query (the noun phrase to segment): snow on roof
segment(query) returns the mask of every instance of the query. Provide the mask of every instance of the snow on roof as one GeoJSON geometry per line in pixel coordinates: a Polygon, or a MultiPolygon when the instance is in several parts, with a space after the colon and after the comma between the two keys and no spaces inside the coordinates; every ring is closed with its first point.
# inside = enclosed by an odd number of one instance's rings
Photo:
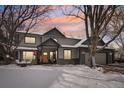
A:
{"type": "Polygon", "coordinates": [[[57,39],[53,39],[53,40],[57,42],[57,39]]]}
{"type": "MultiPolygon", "coordinates": [[[[79,41],[79,42],[74,45],[60,45],[63,47],[69,47],[73,48],[82,47],[86,47],[87,49],[88,45],[82,45],[82,43],[88,39],[85,38],[79,41]]],[[[115,48],[105,47],[105,49],[113,49],[115,48]]],[[[97,46],[97,48],[103,48],[103,46],[97,46]]]]}
{"type": "Polygon", "coordinates": [[[82,39],[82,40],[77,43],[78,44],[72,45],[60,45],[63,47],[71,47],[75,48],[80,47],[89,47],[86,45],[80,45],[87,39],[82,39]]]}
{"type": "MultiPolygon", "coordinates": [[[[81,45],[78,47],[86,47],[87,49],[88,45],[81,45]]],[[[115,48],[105,47],[105,49],[113,49],[115,48]]],[[[99,47],[99,49],[104,47],[102,46],[97,46],[98,49],[99,47]]]]}
{"type": "MultiPolygon", "coordinates": [[[[28,33],[33,34],[39,35],[43,35],[45,33],[43,32],[34,32],[28,31],[28,33]]],[[[22,33],[26,33],[26,31],[18,31],[16,32],[22,33]]]]}
{"type": "Polygon", "coordinates": [[[37,50],[37,48],[25,47],[17,47],[17,49],[22,50],[20,49],[27,50],[37,50]]]}
{"type": "Polygon", "coordinates": [[[88,45],[81,45],[78,47],[88,47],[88,45]]]}
{"type": "Polygon", "coordinates": [[[74,46],[78,47],[82,45],[81,44],[87,39],[83,39],[76,44],[74,46]]]}
{"type": "Polygon", "coordinates": [[[76,48],[76,46],[72,45],[62,45],[60,46],[65,47],[76,48]]]}
{"type": "MultiPolygon", "coordinates": [[[[33,32],[34,31],[29,31],[27,32],[31,34],[42,35],[46,33],[46,32],[41,32],[37,31],[33,32]]],[[[74,36],[73,37],[71,36],[65,35],[64,33],[65,37],[69,38],[78,39],[82,39],[82,37],[74,36]]],[[[22,33],[26,33],[26,31],[22,30],[21,31],[17,31],[17,32],[22,33]]],[[[62,31],[61,33],[63,34],[62,31]]],[[[48,32],[50,31],[46,31],[48,32]]]]}
{"type": "Polygon", "coordinates": [[[77,39],[82,39],[82,37],[76,36],[72,36],[66,35],[66,38],[70,38],[77,39]]]}

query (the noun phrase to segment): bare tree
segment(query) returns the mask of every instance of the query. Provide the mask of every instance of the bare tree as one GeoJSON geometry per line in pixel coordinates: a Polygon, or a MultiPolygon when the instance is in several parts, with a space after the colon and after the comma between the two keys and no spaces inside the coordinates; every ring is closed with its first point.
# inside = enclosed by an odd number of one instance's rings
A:
{"type": "MultiPolygon", "coordinates": [[[[108,36],[112,39],[115,34],[119,31],[121,27],[124,23],[124,14],[123,10],[124,12],[124,7],[122,6],[120,6],[117,10],[112,18],[111,22],[110,23],[107,27],[108,32],[108,36]]],[[[124,30],[123,28],[121,32],[118,36],[113,42],[119,47],[119,51],[120,57],[121,59],[124,55],[124,30]]]]}
{"type": "Polygon", "coordinates": [[[98,49],[98,43],[101,39],[105,38],[106,35],[107,37],[107,32],[106,28],[109,24],[113,16],[117,10],[116,9],[120,6],[110,5],[105,5],[107,6],[101,5],[86,5],[82,6],[72,6],[75,8],[71,10],[73,11],[71,11],[67,13],[65,13],[66,15],[73,16],[77,17],[83,20],[84,20],[85,25],[86,35],[87,38],[92,38],[89,41],[88,48],[89,46],[89,52],[90,56],[91,66],[94,67],[96,66],[95,59],[96,52],[101,50],[102,49],[103,49],[117,37],[121,32],[124,28],[124,24],[121,25],[119,29],[118,29],[116,34],[114,34],[114,35],[110,40],[106,42],[104,46],[100,49],[98,49]]]}
{"type": "Polygon", "coordinates": [[[49,8],[49,6],[43,6],[27,5],[22,5],[24,6],[20,5],[19,6],[13,5],[8,5],[6,6],[0,6],[2,10],[0,12],[0,34],[2,37],[1,41],[0,39],[0,43],[3,47],[4,45],[5,54],[4,56],[6,60],[7,56],[9,58],[14,56],[14,52],[20,42],[21,41],[17,42],[16,41],[16,32],[21,28],[23,27],[21,26],[24,26],[24,30],[26,31],[25,35],[27,34],[30,29],[36,25],[38,18],[41,19],[43,19],[47,12],[48,12],[49,8]]]}
{"type": "Polygon", "coordinates": [[[121,34],[113,41],[118,45],[118,48],[119,46],[118,53],[120,56],[119,57],[120,59],[124,59],[124,32],[119,33],[121,34]]]}

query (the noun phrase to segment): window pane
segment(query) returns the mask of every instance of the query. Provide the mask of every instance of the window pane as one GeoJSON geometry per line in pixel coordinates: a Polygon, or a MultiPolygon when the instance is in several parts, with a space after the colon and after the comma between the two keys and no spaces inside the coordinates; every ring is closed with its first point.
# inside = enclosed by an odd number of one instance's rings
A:
{"type": "Polygon", "coordinates": [[[71,59],[71,51],[68,51],[68,59],[71,59]]]}
{"type": "Polygon", "coordinates": [[[24,60],[28,60],[32,61],[33,59],[33,55],[34,57],[33,52],[25,51],[23,53],[23,58],[24,60]]]}
{"type": "Polygon", "coordinates": [[[53,60],[53,52],[50,52],[50,59],[53,60]]]}
{"type": "Polygon", "coordinates": [[[64,50],[64,59],[71,59],[71,50],[64,50]]]}
{"type": "Polygon", "coordinates": [[[25,37],[25,43],[35,43],[35,37],[25,37]]]}
{"type": "Polygon", "coordinates": [[[57,58],[57,50],[56,52],[56,60],[57,58]]]}

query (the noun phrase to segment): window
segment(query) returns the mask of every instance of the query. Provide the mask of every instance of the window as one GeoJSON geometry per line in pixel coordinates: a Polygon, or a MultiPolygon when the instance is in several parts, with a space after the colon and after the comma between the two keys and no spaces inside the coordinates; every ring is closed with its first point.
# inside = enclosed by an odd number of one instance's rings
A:
{"type": "Polygon", "coordinates": [[[64,50],[64,59],[71,59],[71,50],[64,50]]]}
{"type": "Polygon", "coordinates": [[[25,37],[25,43],[29,43],[34,44],[35,42],[35,37],[25,37]]]}
{"type": "Polygon", "coordinates": [[[53,52],[50,52],[50,60],[53,60],[53,54],[54,56],[53,52]]]}
{"type": "Polygon", "coordinates": [[[47,52],[43,52],[43,55],[48,55],[47,52]]]}
{"type": "Polygon", "coordinates": [[[30,51],[23,51],[23,59],[27,61],[33,61],[31,60],[35,59],[34,52],[30,51]]]}

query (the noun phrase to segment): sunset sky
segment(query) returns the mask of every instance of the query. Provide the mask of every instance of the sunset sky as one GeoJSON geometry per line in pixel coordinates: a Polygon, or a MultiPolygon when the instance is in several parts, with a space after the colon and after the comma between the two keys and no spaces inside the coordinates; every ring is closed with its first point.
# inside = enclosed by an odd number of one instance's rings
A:
{"type": "Polygon", "coordinates": [[[36,28],[32,30],[34,31],[43,32],[45,32],[55,27],[63,33],[68,36],[79,37],[81,38],[85,33],[84,30],[84,24],[83,20],[80,19],[73,16],[66,16],[63,14],[61,9],[63,8],[70,9],[71,6],[52,6],[54,10],[55,11],[53,11],[50,13],[49,14],[50,18],[45,19],[45,21],[38,22],[40,23],[35,27],[36,28]]]}

